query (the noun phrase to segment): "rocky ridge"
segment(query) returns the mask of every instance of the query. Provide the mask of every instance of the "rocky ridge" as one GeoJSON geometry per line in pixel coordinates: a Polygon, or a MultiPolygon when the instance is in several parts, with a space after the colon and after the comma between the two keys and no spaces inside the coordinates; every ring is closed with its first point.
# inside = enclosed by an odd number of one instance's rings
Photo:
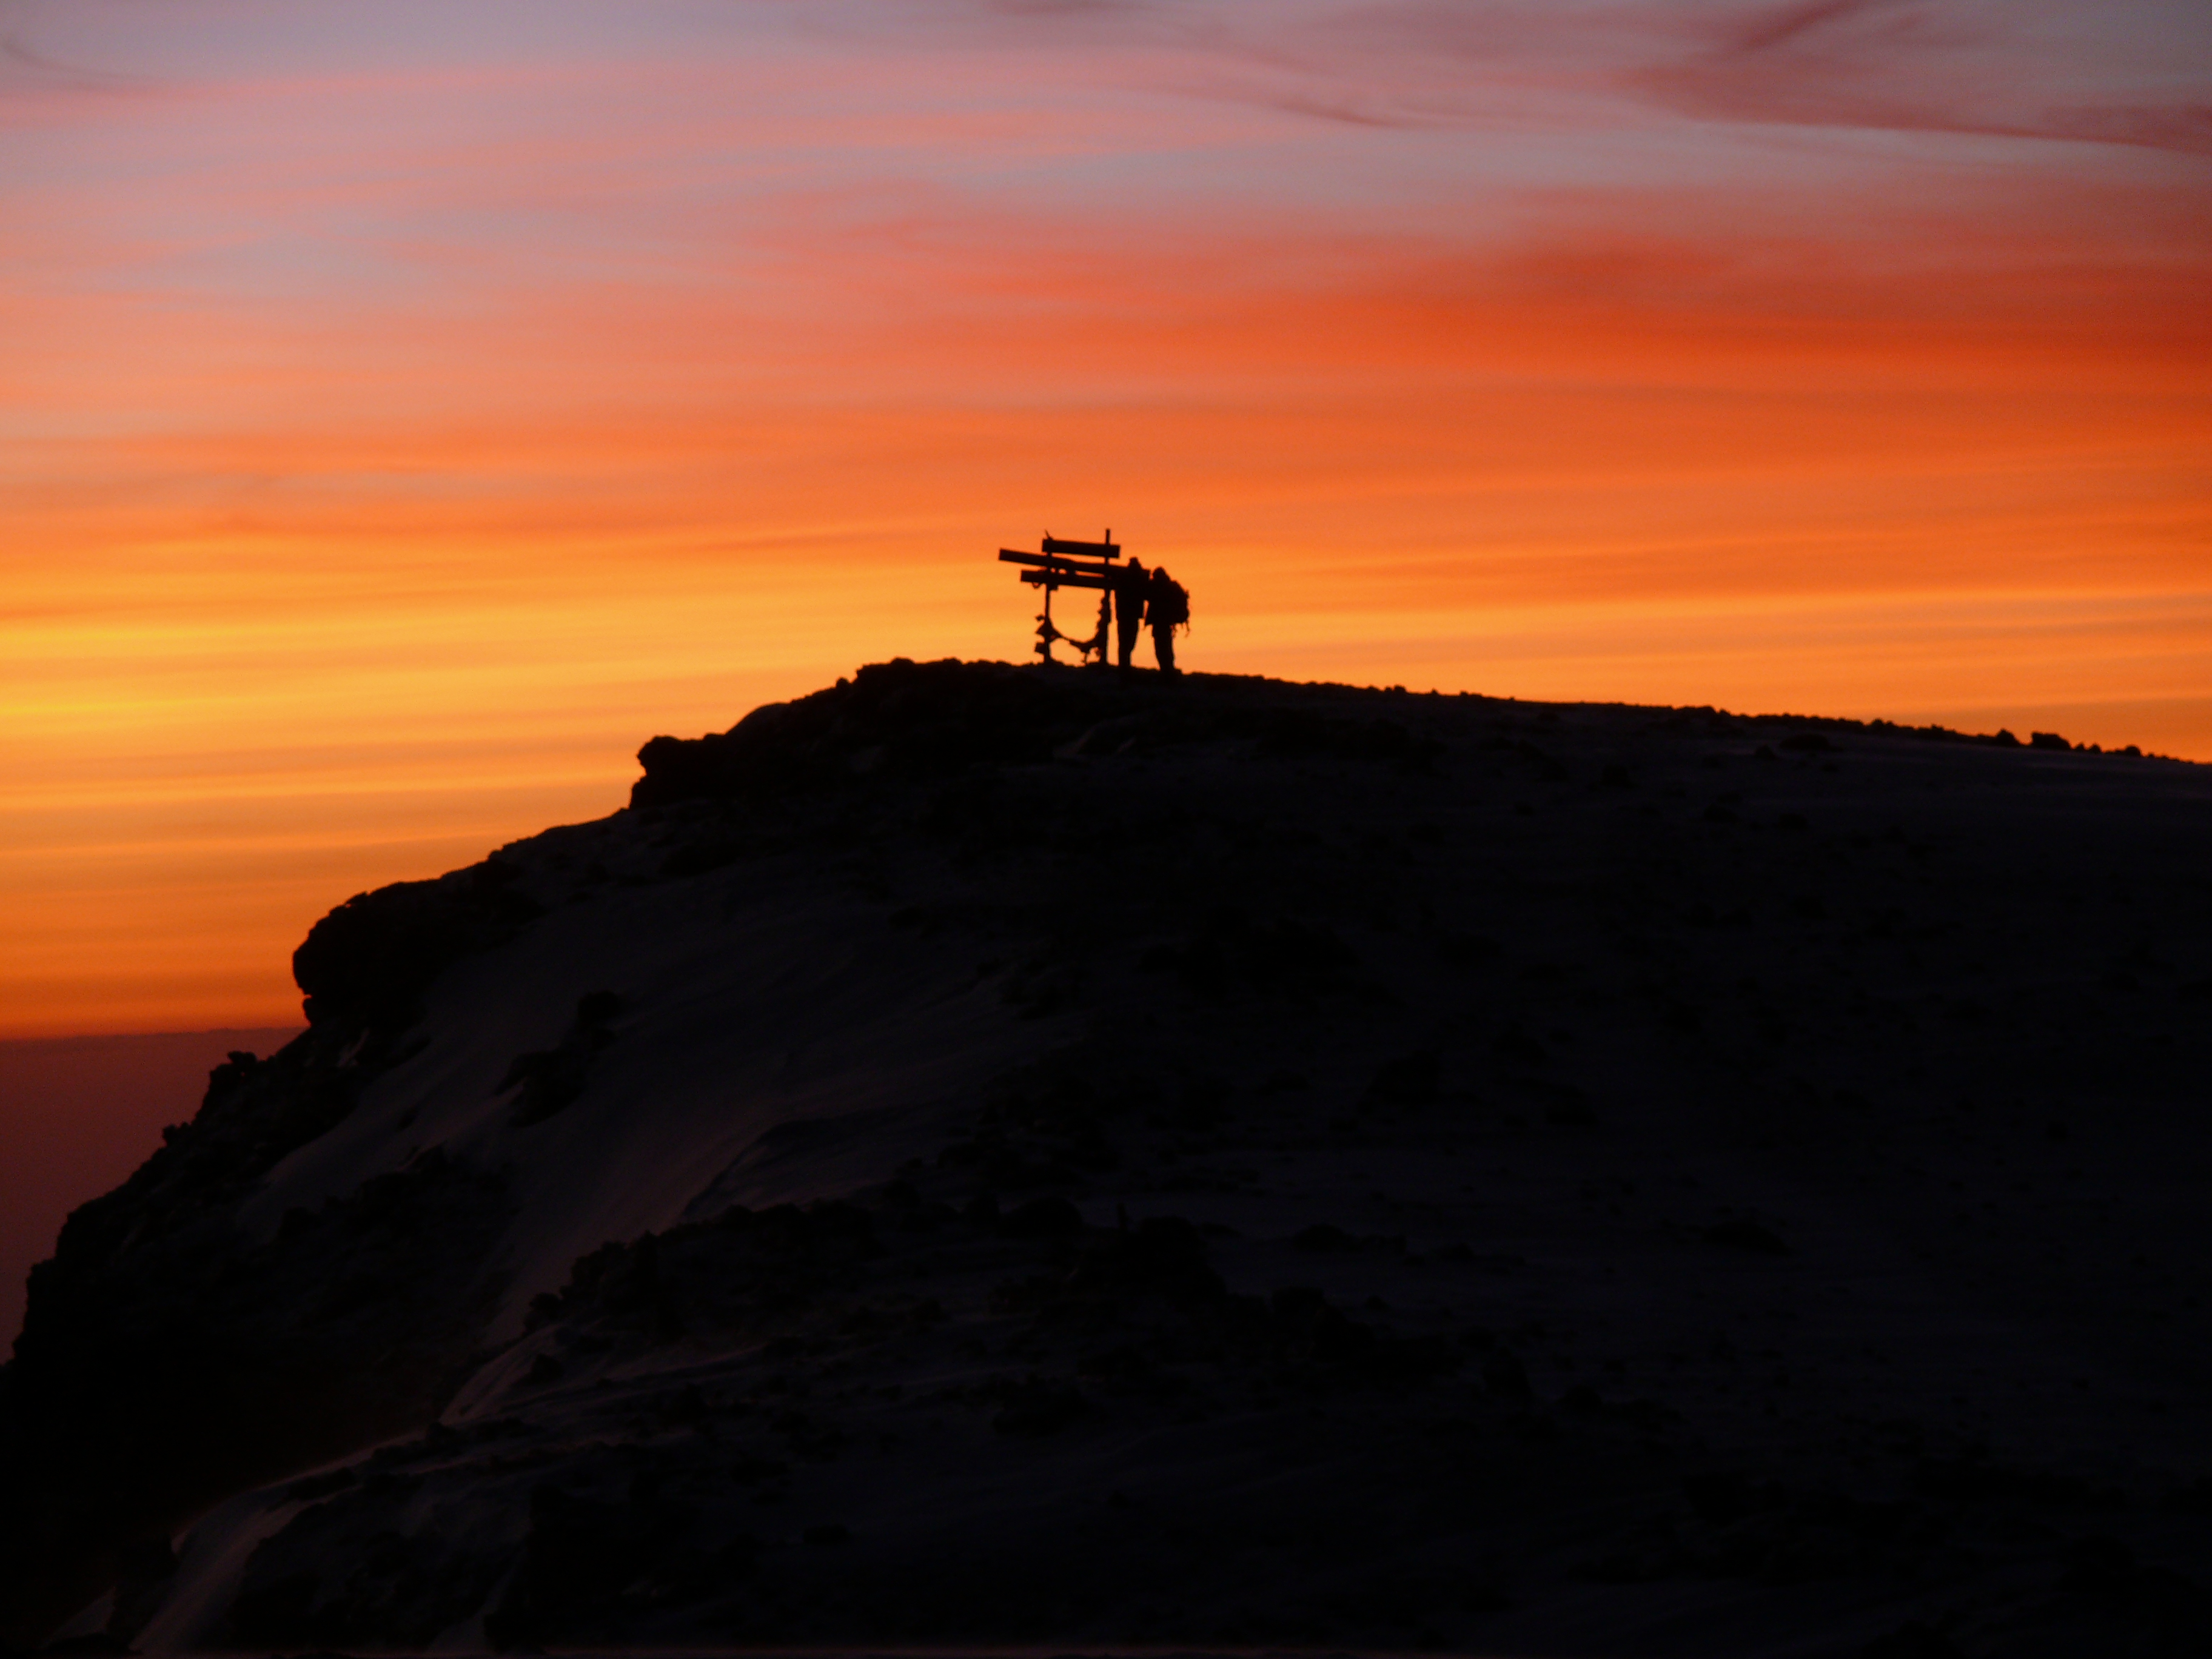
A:
{"type": "Polygon", "coordinates": [[[2212,786],[2179,763],[1803,718],[1507,702],[1219,679],[895,662],[702,739],[654,738],[627,812],[515,843],[471,870],[358,896],[319,922],[295,958],[311,1030],[268,1061],[236,1056],[154,1160],[70,1221],[0,1387],[11,1638],[273,1649],[1060,1640],[1479,1647],[1562,1653],[2018,1652],[2200,1650],[2212,1537],[2204,1221],[2212,786]]]}

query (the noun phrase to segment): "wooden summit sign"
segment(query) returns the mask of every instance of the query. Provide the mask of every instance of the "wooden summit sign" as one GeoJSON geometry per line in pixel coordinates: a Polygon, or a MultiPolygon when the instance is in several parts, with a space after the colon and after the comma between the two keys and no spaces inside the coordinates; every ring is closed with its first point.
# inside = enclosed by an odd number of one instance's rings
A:
{"type": "Polygon", "coordinates": [[[1112,541],[1109,528],[1099,542],[1074,541],[1043,535],[1039,553],[1000,549],[999,560],[1030,567],[1021,573],[1022,582],[1044,590],[1044,610],[1038,618],[1036,653],[1049,663],[1054,642],[1064,641],[1076,647],[1085,659],[1105,664],[1116,581],[1129,567],[1117,563],[1121,549],[1112,541]],[[1065,635],[1054,623],[1051,616],[1052,592],[1063,586],[1102,591],[1097,629],[1088,641],[1065,635]]]}

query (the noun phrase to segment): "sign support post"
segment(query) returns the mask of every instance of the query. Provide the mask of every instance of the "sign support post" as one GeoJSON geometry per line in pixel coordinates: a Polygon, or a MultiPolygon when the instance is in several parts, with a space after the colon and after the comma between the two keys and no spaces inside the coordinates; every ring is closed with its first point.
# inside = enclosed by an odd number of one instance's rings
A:
{"type": "Polygon", "coordinates": [[[1046,663],[1053,662],[1052,646],[1061,640],[1076,647],[1086,659],[1095,652],[1098,665],[1106,663],[1110,599],[1103,596],[1114,588],[1118,574],[1127,567],[1116,563],[1121,551],[1108,530],[1097,543],[1058,539],[1047,532],[1037,553],[1000,549],[999,561],[1030,567],[1020,573],[1023,583],[1044,590],[1044,610],[1038,617],[1037,642],[1033,649],[1046,663]],[[1060,586],[1102,591],[1102,601],[1097,631],[1089,641],[1069,636],[1055,627],[1051,616],[1052,594],[1060,586]]]}

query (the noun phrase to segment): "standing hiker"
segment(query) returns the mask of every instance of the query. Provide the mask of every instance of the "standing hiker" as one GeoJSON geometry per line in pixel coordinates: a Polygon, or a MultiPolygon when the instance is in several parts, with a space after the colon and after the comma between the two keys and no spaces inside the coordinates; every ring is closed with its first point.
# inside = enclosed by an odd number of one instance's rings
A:
{"type": "Polygon", "coordinates": [[[1112,572],[1112,591],[1117,635],[1119,666],[1124,669],[1131,667],[1149,592],[1150,573],[1133,556],[1126,565],[1112,572]]]}
{"type": "Polygon", "coordinates": [[[1164,566],[1154,568],[1150,578],[1145,618],[1152,630],[1159,671],[1170,676],[1177,672],[1175,662],[1173,635],[1177,628],[1188,626],[1190,613],[1188,592],[1173,580],[1164,566]]]}

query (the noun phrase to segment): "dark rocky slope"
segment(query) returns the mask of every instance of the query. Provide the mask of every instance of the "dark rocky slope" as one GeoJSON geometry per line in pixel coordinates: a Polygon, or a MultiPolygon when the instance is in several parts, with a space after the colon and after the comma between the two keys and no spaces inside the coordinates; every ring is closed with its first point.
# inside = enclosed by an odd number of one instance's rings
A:
{"type": "Polygon", "coordinates": [[[123,1188],[79,1212],[42,1267],[0,1403],[13,1639],[66,1628],[159,1646],[340,1647],[1045,1640],[1420,1644],[1556,1653],[2196,1653],[2212,1638],[2212,1269],[2202,1195],[2212,1142],[2212,789],[2201,768],[1843,723],[947,664],[890,664],[698,742],[653,739],[629,811],[507,848],[473,871],[361,896],[320,922],[295,959],[313,1026],[277,1058],[219,1071],[200,1115],[123,1188]]]}

